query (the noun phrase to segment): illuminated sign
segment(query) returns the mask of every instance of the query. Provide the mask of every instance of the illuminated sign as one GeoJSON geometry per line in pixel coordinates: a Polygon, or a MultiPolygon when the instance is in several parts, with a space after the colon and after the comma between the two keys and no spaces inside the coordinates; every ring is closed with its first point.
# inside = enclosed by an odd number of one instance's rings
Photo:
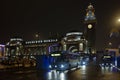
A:
{"type": "Polygon", "coordinates": [[[82,35],[84,33],[80,32],[70,32],[72,33],[67,33],[66,36],[73,35],[82,35]]]}
{"type": "Polygon", "coordinates": [[[68,41],[79,41],[81,39],[79,38],[75,39],[68,39],[68,41]]]}
{"type": "Polygon", "coordinates": [[[51,56],[61,56],[61,54],[51,54],[51,56]]]}
{"type": "Polygon", "coordinates": [[[40,43],[44,43],[53,42],[57,42],[59,40],[55,39],[52,39],[48,40],[44,40],[32,41],[26,41],[26,44],[31,44],[40,43]]]}
{"type": "Polygon", "coordinates": [[[104,56],[104,58],[111,58],[111,56],[104,56]]]}
{"type": "Polygon", "coordinates": [[[12,41],[17,41],[15,40],[20,41],[24,41],[20,38],[13,38],[9,40],[12,41]]]}

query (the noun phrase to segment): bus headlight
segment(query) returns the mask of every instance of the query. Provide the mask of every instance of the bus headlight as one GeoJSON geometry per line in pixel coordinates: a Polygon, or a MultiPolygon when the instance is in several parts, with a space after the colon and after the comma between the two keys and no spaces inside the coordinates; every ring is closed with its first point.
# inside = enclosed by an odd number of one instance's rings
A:
{"type": "Polygon", "coordinates": [[[55,65],[55,68],[57,68],[57,65],[55,65]]]}
{"type": "Polygon", "coordinates": [[[49,64],[49,68],[52,68],[51,64],[50,66],[49,64]]]}
{"type": "Polygon", "coordinates": [[[87,64],[85,63],[87,62],[83,62],[83,65],[87,64]]]}
{"type": "Polygon", "coordinates": [[[64,65],[62,63],[61,68],[64,68],[64,65]]]}
{"type": "Polygon", "coordinates": [[[104,63],[102,63],[102,66],[104,66],[104,63]]]}

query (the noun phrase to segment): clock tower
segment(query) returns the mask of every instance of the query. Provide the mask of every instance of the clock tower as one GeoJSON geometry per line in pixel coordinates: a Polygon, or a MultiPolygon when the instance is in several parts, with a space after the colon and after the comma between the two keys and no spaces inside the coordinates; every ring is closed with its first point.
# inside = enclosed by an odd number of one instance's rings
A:
{"type": "Polygon", "coordinates": [[[85,32],[84,30],[85,37],[88,42],[87,46],[88,44],[88,53],[91,53],[89,54],[94,53],[95,53],[95,48],[96,34],[96,18],[94,13],[95,11],[93,5],[90,4],[87,8],[86,11],[86,15],[84,20],[85,28],[85,32]]]}

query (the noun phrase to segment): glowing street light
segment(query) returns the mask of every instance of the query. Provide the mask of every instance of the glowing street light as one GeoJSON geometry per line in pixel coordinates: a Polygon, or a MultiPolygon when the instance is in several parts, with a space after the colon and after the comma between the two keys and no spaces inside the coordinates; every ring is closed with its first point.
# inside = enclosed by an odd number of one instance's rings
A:
{"type": "Polygon", "coordinates": [[[35,37],[38,38],[40,36],[37,34],[35,34],[35,37]]]}
{"type": "Polygon", "coordinates": [[[39,33],[36,33],[35,36],[36,39],[38,40],[40,36],[39,33]]]}
{"type": "Polygon", "coordinates": [[[117,18],[116,22],[118,26],[119,24],[120,26],[120,18],[117,18]]]}
{"type": "Polygon", "coordinates": [[[120,22],[120,18],[119,17],[118,22],[120,22]]]}
{"type": "Polygon", "coordinates": [[[110,47],[112,44],[110,41],[109,43],[110,47]]]}
{"type": "Polygon", "coordinates": [[[117,27],[120,32],[120,19],[119,17],[117,23],[118,21],[118,27],[117,27]]]}
{"type": "Polygon", "coordinates": [[[112,43],[110,42],[108,44],[110,49],[112,47],[112,43]]]}

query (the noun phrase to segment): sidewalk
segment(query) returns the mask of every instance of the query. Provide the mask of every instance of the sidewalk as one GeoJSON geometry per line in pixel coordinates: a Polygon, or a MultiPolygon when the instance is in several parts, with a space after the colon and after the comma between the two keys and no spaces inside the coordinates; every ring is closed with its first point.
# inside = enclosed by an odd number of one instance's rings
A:
{"type": "Polygon", "coordinates": [[[1,65],[0,63],[0,70],[9,70],[10,69],[17,68],[19,66],[11,65],[1,65]]]}
{"type": "Polygon", "coordinates": [[[24,65],[26,66],[19,65],[15,64],[17,65],[4,65],[0,64],[0,70],[10,69],[17,68],[29,68],[34,67],[36,66],[32,66],[24,65]]]}

